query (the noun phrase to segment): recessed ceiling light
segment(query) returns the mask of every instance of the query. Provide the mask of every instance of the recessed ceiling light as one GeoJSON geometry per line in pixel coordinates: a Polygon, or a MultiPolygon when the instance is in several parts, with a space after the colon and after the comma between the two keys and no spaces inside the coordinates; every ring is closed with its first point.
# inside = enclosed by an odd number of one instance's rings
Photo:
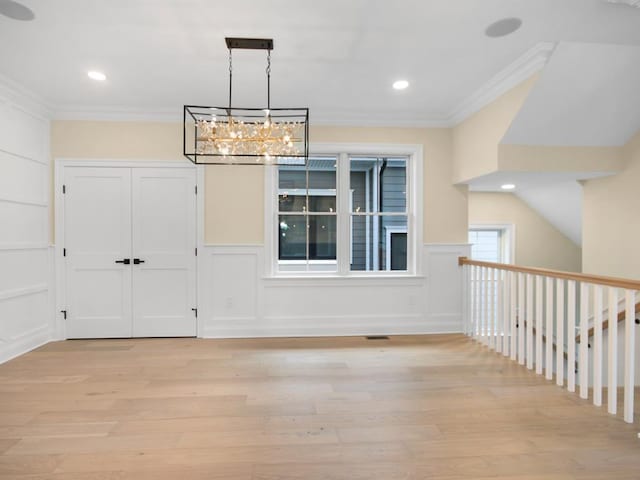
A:
{"type": "Polygon", "coordinates": [[[406,89],[409,85],[409,82],[406,80],[398,80],[393,83],[393,88],[397,90],[402,90],[406,89]]]}
{"type": "Polygon", "coordinates": [[[512,17],[510,18],[505,18],[497,21],[493,23],[486,28],[485,33],[488,37],[495,38],[502,37],[510,34],[516,31],[520,28],[522,24],[522,20],[518,18],[512,17]]]}
{"type": "Polygon", "coordinates": [[[88,72],[87,73],[88,77],[94,80],[99,81],[105,81],[107,76],[103,73],[98,71],[90,71],[88,72]]]}
{"type": "Polygon", "coordinates": [[[29,8],[15,1],[11,0],[0,0],[0,14],[12,19],[20,21],[30,21],[34,20],[35,16],[34,12],[29,8]]]}
{"type": "Polygon", "coordinates": [[[513,184],[503,184],[502,186],[501,184],[501,189],[506,190],[511,190],[515,189],[516,186],[513,184]]]}

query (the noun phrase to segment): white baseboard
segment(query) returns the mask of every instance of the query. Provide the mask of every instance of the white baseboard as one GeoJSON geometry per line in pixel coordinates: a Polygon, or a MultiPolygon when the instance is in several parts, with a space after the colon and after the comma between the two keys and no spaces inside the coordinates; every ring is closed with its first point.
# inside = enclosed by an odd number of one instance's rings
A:
{"type": "Polygon", "coordinates": [[[10,360],[39,347],[49,342],[51,338],[49,327],[46,325],[24,335],[8,344],[4,344],[0,343],[0,364],[10,360]]]}
{"type": "Polygon", "coordinates": [[[303,318],[279,317],[264,318],[260,320],[256,318],[215,318],[208,321],[204,333],[204,338],[240,338],[342,336],[393,335],[413,335],[422,334],[453,333],[457,331],[452,329],[450,321],[433,321],[427,320],[421,315],[403,315],[401,316],[356,316],[334,317],[308,316],[303,318]]]}

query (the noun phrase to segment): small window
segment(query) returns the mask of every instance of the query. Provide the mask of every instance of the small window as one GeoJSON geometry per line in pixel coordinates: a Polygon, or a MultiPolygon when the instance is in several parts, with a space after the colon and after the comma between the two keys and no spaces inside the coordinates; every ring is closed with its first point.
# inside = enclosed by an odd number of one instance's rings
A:
{"type": "Polygon", "coordinates": [[[468,240],[471,245],[471,258],[474,260],[498,263],[508,263],[512,262],[511,247],[511,226],[474,226],[469,229],[468,240]]]}

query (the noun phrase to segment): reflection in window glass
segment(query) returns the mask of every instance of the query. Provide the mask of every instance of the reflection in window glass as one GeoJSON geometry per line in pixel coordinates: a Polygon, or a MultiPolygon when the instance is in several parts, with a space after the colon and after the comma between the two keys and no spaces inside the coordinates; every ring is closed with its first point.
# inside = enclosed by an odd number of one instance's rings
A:
{"type": "Polygon", "coordinates": [[[307,167],[287,166],[280,166],[278,170],[278,180],[279,190],[278,194],[279,224],[278,257],[280,271],[337,271],[336,254],[337,229],[336,174],[336,157],[324,157],[322,158],[310,158],[307,167]],[[296,215],[284,214],[287,212],[296,212],[296,215]]]}
{"type": "Polygon", "coordinates": [[[352,194],[351,222],[352,228],[351,271],[407,270],[407,158],[350,157],[350,186],[352,194]]]}
{"type": "Polygon", "coordinates": [[[407,216],[373,215],[359,215],[352,217],[353,222],[352,226],[353,234],[351,271],[381,271],[388,270],[407,271],[407,216]]]}

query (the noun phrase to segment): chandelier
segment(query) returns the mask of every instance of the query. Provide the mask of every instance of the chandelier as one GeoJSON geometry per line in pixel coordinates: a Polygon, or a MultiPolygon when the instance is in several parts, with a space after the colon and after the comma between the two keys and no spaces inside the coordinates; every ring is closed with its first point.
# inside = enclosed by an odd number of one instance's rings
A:
{"type": "Polygon", "coordinates": [[[183,112],[183,155],[196,164],[229,164],[252,165],[284,164],[305,165],[308,157],[308,108],[272,108],[270,100],[271,60],[273,39],[225,38],[229,54],[229,99],[228,106],[220,107],[185,105],[183,112]],[[233,49],[267,50],[266,78],[267,82],[267,107],[255,108],[241,108],[232,106],[232,85],[233,73],[232,53],[233,49]]]}

